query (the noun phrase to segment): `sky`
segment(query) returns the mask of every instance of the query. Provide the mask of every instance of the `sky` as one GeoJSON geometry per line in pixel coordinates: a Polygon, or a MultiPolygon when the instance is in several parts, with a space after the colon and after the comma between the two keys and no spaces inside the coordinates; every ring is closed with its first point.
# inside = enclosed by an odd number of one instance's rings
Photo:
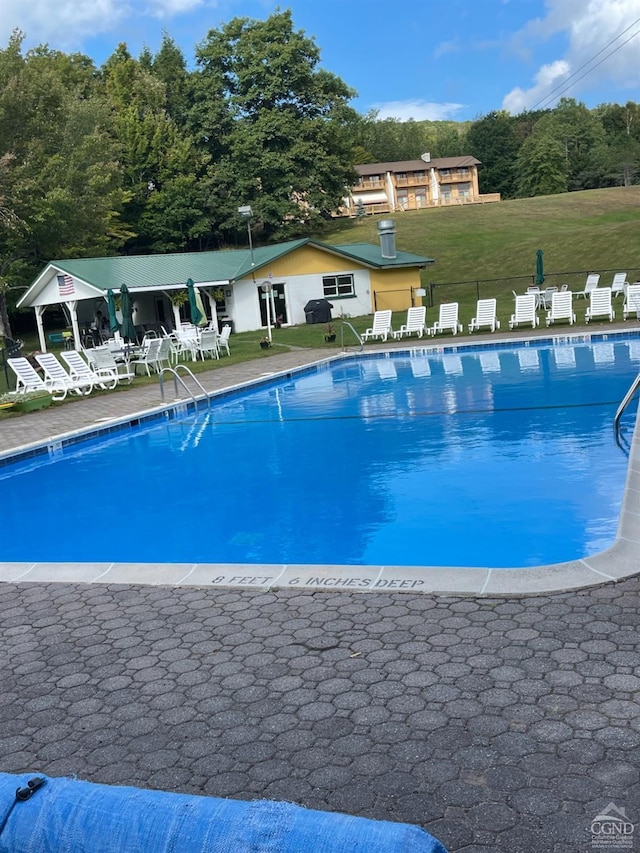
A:
{"type": "Polygon", "coordinates": [[[195,48],[208,34],[238,16],[263,20],[278,9],[291,9],[294,26],[313,37],[321,52],[321,66],[338,75],[358,93],[351,103],[361,114],[375,109],[379,118],[470,121],[497,109],[515,114],[525,110],[553,107],[561,96],[574,98],[592,108],[602,103],[640,102],[640,0],[399,0],[210,0],[55,0],[0,0],[0,48],[4,48],[15,28],[25,33],[24,51],[45,43],[55,50],[84,53],[100,66],[123,41],[135,57],[146,47],[157,52],[165,31],[180,47],[190,68],[195,68],[195,48]]]}

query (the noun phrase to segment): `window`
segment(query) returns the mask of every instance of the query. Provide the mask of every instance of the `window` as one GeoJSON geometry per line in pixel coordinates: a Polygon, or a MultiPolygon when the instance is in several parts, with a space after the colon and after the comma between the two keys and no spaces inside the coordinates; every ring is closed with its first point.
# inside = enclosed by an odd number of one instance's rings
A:
{"type": "Polygon", "coordinates": [[[414,172],[414,178],[417,180],[421,180],[425,178],[425,173],[423,170],[419,170],[414,172]]]}
{"type": "Polygon", "coordinates": [[[407,173],[405,172],[397,172],[396,175],[397,178],[402,180],[406,180],[407,176],[407,173]]]}
{"type": "Polygon", "coordinates": [[[450,173],[451,174],[449,169],[441,169],[440,171],[440,175],[443,177],[450,177],[450,173]]]}
{"type": "Polygon", "coordinates": [[[397,193],[397,204],[402,210],[406,210],[408,207],[408,190],[399,190],[397,193]]]}
{"type": "Polygon", "coordinates": [[[325,298],[337,298],[355,296],[354,278],[352,274],[342,274],[338,275],[323,276],[323,292],[325,298]]]}
{"type": "Polygon", "coordinates": [[[458,186],[458,197],[470,197],[470,183],[460,183],[458,186]]]}

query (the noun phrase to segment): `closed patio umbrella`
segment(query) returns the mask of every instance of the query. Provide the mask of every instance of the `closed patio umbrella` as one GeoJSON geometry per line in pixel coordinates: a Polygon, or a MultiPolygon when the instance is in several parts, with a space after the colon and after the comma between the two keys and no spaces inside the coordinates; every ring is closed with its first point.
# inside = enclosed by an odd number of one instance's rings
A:
{"type": "Polygon", "coordinates": [[[112,289],[108,289],[107,294],[108,313],[109,321],[109,329],[111,333],[120,332],[120,324],[117,319],[116,314],[116,309],[115,296],[112,289]]]}
{"type": "Polygon", "coordinates": [[[187,281],[187,286],[190,309],[191,319],[192,323],[197,326],[202,324],[202,321],[206,319],[203,312],[199,309],[193,280],[190,277],[187,281]]]}
{"type": "Polygon", "coordinates": [[[535,284],[540,286],[544,283],[545,279],[543,268],[543,250],[538,249],[536,255],[536,267],[535,284]]]}
{"type": "Polygon", "coordinates": [[[126,340],[136,342],[136,333],[132,318],[132,308],[129,290],[125,283],[120,287],[121,299],[121,310],[123,318],[120,331],[122,335],[126,340]]]}

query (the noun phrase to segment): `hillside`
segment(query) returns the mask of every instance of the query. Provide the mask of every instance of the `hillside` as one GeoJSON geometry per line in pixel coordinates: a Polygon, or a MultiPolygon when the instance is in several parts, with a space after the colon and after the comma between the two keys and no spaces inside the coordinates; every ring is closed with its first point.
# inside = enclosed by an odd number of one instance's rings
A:
{"type": "MultiPolygon", "coordinates": [[[[640,185],[504,201],[496,204],[441,208],[391,214],[397,225],[397,244],[399,249],[434,258],[437,264],[423,272],[423,281],[442,283],[518,277],[535,274],[536,249],[544,249],[544,272],[550,277],[567,272],[626,270],[631,280],[640,279],[640,185]]],[[[321,239],[338,244],[358,241],[377,242],[377,217],[368,217],[364,220],[335,220],[321,239]]]]}

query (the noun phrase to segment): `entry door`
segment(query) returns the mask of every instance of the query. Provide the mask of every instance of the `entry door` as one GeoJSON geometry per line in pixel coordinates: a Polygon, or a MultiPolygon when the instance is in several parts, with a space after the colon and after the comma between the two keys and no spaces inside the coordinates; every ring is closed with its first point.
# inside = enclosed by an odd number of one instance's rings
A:
{"type": "Polygon", "coordinates": [[[258,292],[260,308],[261,322],[262,326],[267,326],[267,298],[271,299],[273,295],[273,300],[270,306],[270,317],[272,326],[288,323],[287,315],[285,293],[285,282],[272,283],[272,294],[263,292],[260,286],[258,286],[258,292]],[[275,309],[275,317],[273,312],[275,309]]]}

